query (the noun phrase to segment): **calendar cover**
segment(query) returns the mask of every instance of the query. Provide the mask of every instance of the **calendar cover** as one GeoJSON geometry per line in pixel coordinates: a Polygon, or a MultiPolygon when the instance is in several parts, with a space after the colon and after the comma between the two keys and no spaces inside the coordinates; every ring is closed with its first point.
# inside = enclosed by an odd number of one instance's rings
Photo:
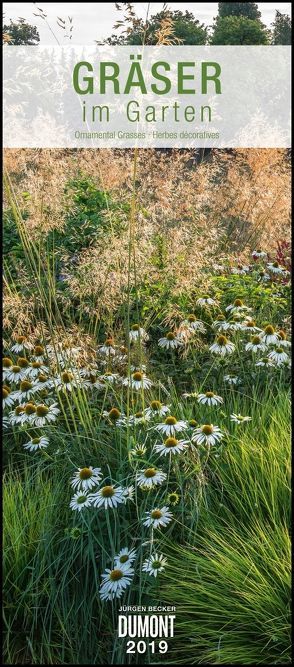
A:
{"type": "Polygon", "coordinates": [[[3,592],[4,664],[43,665],[221,665],[290,664],[290,398],[291,336],[290,313],[291,272],[290,223],[290,54],[291,32],[290,3],[269,2],[171,3],[8,3],[4,3],[3,31],[3,335],[3,592]]]}

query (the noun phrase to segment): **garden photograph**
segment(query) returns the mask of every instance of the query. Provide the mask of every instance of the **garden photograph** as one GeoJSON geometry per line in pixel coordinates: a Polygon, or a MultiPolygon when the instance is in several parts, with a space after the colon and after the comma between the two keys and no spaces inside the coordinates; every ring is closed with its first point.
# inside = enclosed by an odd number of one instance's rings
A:
{"type": "MultiPolygon", "coordinates": [[[[291,451],[290,447],[291,319],[291,159],[289,148],[4,148],[2,260],[3,267],[2,342],[3,485],[3,600],[4,664],[86,665],[161,664],[264,665],[291,664],[290,592],[291,586],[291,451]],[[150,617],[157,619],[154,634],[150,617]]],[[[129,3],[119,3],[120,28],[104,39],[110,43],[189,44],[289,44],[290,16],[277,9],[271,25],[263,22],[262,6],[274,3],[217,3],[210,27],[197,18],[197,3],[188,3],[189,11],[156,9],[146,23],[129,3]]],[[[47,25],[62,44],[79,30],[72,17],[50,19],[47,10],[30,3],[28,18],[10,18],[9,3],[5,3],[4,48],[12,44],[37,44],[47,25]]]]}

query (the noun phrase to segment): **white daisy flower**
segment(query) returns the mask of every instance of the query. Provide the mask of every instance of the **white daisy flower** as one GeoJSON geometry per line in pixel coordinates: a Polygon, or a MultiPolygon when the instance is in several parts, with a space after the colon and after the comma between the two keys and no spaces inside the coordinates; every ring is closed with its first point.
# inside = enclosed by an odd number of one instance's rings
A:
{"type": "MultiPolygon", "coordinates": [[[[132,426],[139,424],[144,424],[150,421],[150,417],[147,415],[145,411],[139,411],[133,415],[132,414],[129,418],[128,423],[132,426]]],[[[127,424],[127,420],[125,423],[127,424]]]]}
{"type": "Polygon", "coordinates": [[[257,327],[254,320],[250,319],[246,319],[245,321],[241,323],[241,327],[244,332],[253,334],[257,333],[257,334],[261,332],[262,330],[261,331],[260,327],[257,327]]]}
{"type": "Polygon", "coordinates": [[[233,267],[230,272],[236,275],[246,275],[249,271],[250,270],[249,266],[245,265],[238,265],[237,267],[233,267]]]}
{"type": "Polygon", "coordinates": [[[124,424],[125,422],[125,416],[118,408],[114,407],[113,407],[109,410],[107,410],[103,411],[102,416],[107,419],[111,421],[109,422],[116,423],[118,420],[121,424],[123,420],[124,424]]]}
{"type": "Polygon", "coordinates": [[[79,385],[79,380],[77,370],[73,371],[64,370],[54,379],[54,383],[57,391],[62,391],[66,392],[67,391],[71,392],[75,388],[79,385]]]}
{"type": "Polygon", "coordinates": [[[211,306],[215,306],[217,305],[217,301],[214,299],[208,296],[205,296],[200,298],[196,301],[196,305],[201,306],[199,307],[211,306]]]}
{"type": "Polygon", "coordinates": [[[2,428],[5,429],[9,428],[10,424],[10,422],[9,417],[3,416],[2,421],[2,428]]]}
{"type": "Polygon", "coordinates": [[[133,500],[135,495],[135,487],[132,485],[123,489],[123,502],[125,503],[129,500],[133,500]]]}
{"type": "Polygon", "coordinates": [[[92,466],[80,468],[75,472],[71,482],[72,487],[81,490],[85,491],[90,490],[99,484],[99,483],[102,478],[101,469],[99,468],[94,468],[92,466]]]}
{"type": "Polygon", "coordinates": [[[155,508],[148,512],[144,512],[147,518],[143,521],[143,525],[149,527],[155,528],[165,527],[169,524],[172,519],[173,515],[169,510],[169,507],[165,506],[161,508],[155,508]]]}
{"type": "Polygon", "coordinates": [[[209,347],[209,349],[212,353],[224,356],[227,354],[231,354],[233,353],[235,349],[235,345],[227,339],[227,337],[223,335],[219,335],[221,336],[218,336],[215,343],[209,347]]]}
{"type": "Polygon", "coordinates": [[[133,324],[129,332],[129,337],[132,342],[140,340],[142,341],[146,341],[150,338],[144,328],[141,327],[137,324],[133,324]]]}
{"type": "Polygon", "coordinates": [[[190,331],[194,332],[198,331],[199,333],[203,333],[203,335],[206,331],[206,328],[203,323],[202,321],[196,319],[195,315],[191,314],[192,315],[188,315],[187,319],[182,322],[180,326],[187,327],[190,331]]]}
{"type": "Polygon", "coordinates": [[[98,348],[98,352],[103,355],[107,357],[114,356],[116,352],[114,345],[114,341],[113,338],[107,338],[104,344],[98,348]]]}
{"type": "Polygon", "coordinates": [[[226,307],[226,311],[231,313],[243,311],[250,311],[251,309],[245,305],[241,299],[237,298],[233,303],[226,307]]]}
{"type": "Polygon", "coordinates": [[[128,548],[124,548],[120,550],[120,552],[114,558],[114,563],[115,567],[119,567],[123,565],[132,565],[132,563],[136,560],[137,554],[136,550],[134,549],[129,550],[128,548]]]}
{"type": "Polygon", "coordinates": [[[11,351],[17,354],[24,352],[27,350],[31,350],[34,346],[29,342],[25,336],[18,336],[16,339],[16,343],[11,347],[11,351]]]}
{"type": "Polygon", "coordinates": [[[49,367],[44,364],[38,361],[34,361],[32,362],[31,362],[27,371],[26,377],[30,379],[34,379],[38,377],[41,374],[48,375],[49,371],[49,367]]]}
{"type": "Polygon", "coordinates": [[[150,489],[157,485],[161,485],[167,476],[164,472],[153,467],[151,467],[138,471],[136,478],[137,483],[140,487],[144,487],[150,489]]]}
{"type": "Polygon", "coordinates": [[[49,443],[49,439],[48,438],[44,436],[40,436],[40,437],[31,438],[28,442],[23,445],[24,448],[32,452],[34,452],[40,449],[45,448],[47,447],[49,443]]]}
{"type": "Polygon", "coordinates": [[[249,416],[241,416],[243,415],[233,413],[233,414],[230,415],[230,420],[238,424],[251,421],[253,419],[249,416]]]}
{"type": "Polygon", "coordinates": [[[279,343],[279,336],[275,329],[272,325],[267,325],[263,330],[261,334],[263,341],[266,345],[275,344],[279,343]]]}
{"type": "Polygon", "coordinates": [[[169,406],[163,405],[160,401],[154,400],[152,400],[148,408],[145,409],[145,414],[148,419],[150,419],[156,417],[163,417],[170,412],[170,410],[169,406]]]}
{"type": "Polygon", "coordinates": [[[198,394],[197,402],[201,404],[206,404],[209,406],[213,406],[224,403],[222,397],[218,396],[213,392],[209,391],[207,392],[198,394]]]}
{"type": "Polygon", "coordinates": [[[9,413],[9,418],[10,424],[14,426],[15,425],[22,424],[24,420],[25,413],[24,412],[24,405],[20,405],[22,406],[17,406],[14,410],[9,413]]]}
{"type": "Polygon", "coordinates": [[[46,352],[45,348],[41,345],[36,345],[33,350],[32,355],[32,359],[33,361],[37,361],[41,363],[44,363],[46,356],[46,352]]]}
{"type": "Polygon", "coordinates": [[[261,337],[261,336],[256,335],[252,337],[250,342],[248,342],[245,346],[245,350],[248,351],[256,352],[261,351],[265,351],[267,346],[266,345],[261,337]]]}
{"type": "Polygon", "coordinates": [[[115,599],[120,598],[125,591],[131,583],[134,575],[134,570],[127,564],[126,564],[111,570],[107,568],[102,576],[103,581],[100,586],[99,596],[103,600],[111,600],[115,599]]]}
{"type": "Polygon", "coordinates": [[[164,434],[167,436],[174,436],[178,433],[186,429],[187,425],[186,421],[181,420],[177,420],[174,416],[168,416],[163,423],[161,423],[154,427],[156,431],[164,434]]]}
{"type": "Polygon", "coordinates": [[[24,403],[28,402],[33,394],[34,394],[35,390],[34,386],[32,382],[26,379],[25,379],[21,381],[19,390],[17,390],[13,392],[13,399],[19,403],[24,403]]]}
{"type": "Polygon", "coordinates": [[[221,333],[222,332],[232,331],[236,328],[236,324],[234,322],[230,321],[223,320],[218,322],[217,321],[213,323],[216,330],[221,333]]]}
{"type": "Polygon", "coordinates": [[[182,440],[178,440],[174,437],[170,436],[162,443],[154,444],[154,451],[160,454],[160,456],[165,456],[174,454],[178,454],[185,451],[188,446],[187,441],[182,440]]]}
{"type": "Polygon", "coordinates": [[[8,406],[9,408],[13,405],[15,401],[15,397],[12,395],[16,392],[11,392],[11,389],[6,385],[5,384],[2,388],[2,405],[3,409],[8,406]]]}
{"type": "Polygon", "coordinates": [[[132,456],[141,458],[144,457],[147,451],[147,448],[143,445],[137,444],[134,448],[130,450],[130,453],[132,456]]]}
{"type": "Polygon", "coordinates": [[[263,357],[257,362],[256,362],[255,366],[260,367],[274,367],[274,364],[272,360],[267,357],[263,357]]]}
{"type": "Polygon", "coordinates": [[[135,371],[131,376],[130,378],[125,378],[122,383],[125,386],[130,386],[133,390],[138,391],[142,390],[143,389],[148,389],[152,386],[152,382],[143,372],[139,371],[135,371]]]}
{"type": "Polygon", "coordinates": [[[47,424],[47,423],[51,423],[55,422],[60,412],[59,408],[57,407],[57,403],[50,404],[52,405],[39,404],[35,406],[35,411],[32,415],[30,420],[33,425],[37,427],[41,427],[47,424]]]}
{"type": "Polygon", "coordinates": [[[7,377],[7,375],[11,369],[13,365],[13,361],[8,357],[4,357],[2,360],[2,374],[4,382],[7,377]]]}
{"type": "Polygon", "coordinates": [[[25,370],[23,369],[18,365],[12,365],[7,371],[5,374],[5,379],[6,379],[10,382],[15,383],[19,383],[25,376],[25,370]]]}
{"type": "Polygon", "coordinates": [[[32,380],[33,388],[33,393],[37,393],[42,391],[45,389],[52,389],[54,386],[54,381],[43,373],[40,373],[36,379],[37,380],[32,380]]]}
{"type": "Polygon", "coordinates": [[[279,347],[291,348],[291,343],[288,339],[287,341],[286,333],[282,330],[280,330],[278,331],[279,343],[278,342],[279,347]]]}
{"type": "Polygon", "coordinates": [[[278,262],[270,262],[266,265],[269,272],[277,275],[285,273],[284,272],[284,268],[280,266],[278,262]]]}
{"type": "Polygon", "coordinates": [[[157,574],[164,571],[165,567],[167,564],[167,559],[161,554],[156,553],[152,556],[151,556],[144,561],[142,567],[142,571],[147,572],[151,576],[157,577],[157,574]]]}
{"type": "Polygon", "coordinates": [[[125,494],[126,490],[120,486],[116,487],[112,485],[106,485],[101,488],[96,492],[89,496],[93,505],[99,508],[104,506],[104,509],[112,508],[116,508],[120,503],[124,503],[126,498],[125,494]]]}
{"type": "Polygon", "coordinates": [[[114,372],[106,371],[101,377],[102,382],[103,380],[104,385],[102,385],[105,389],[105,385],[109,384],[111,385],[117,383],[121,381],[121,378],[119,374],[114,372]]]}
{"type": "Polygon", "coordinates": [[[175,334],[171,332],[168,332],[165,337],[160,338],[158,341],[158,345],[163,348],[168,349],[176,349],[182,346],[183,345],[183,341],[175,334]]]}
{"type": "Polygon", "coordinates": [[[260,249],[252,251],[252,255],[253,259],[262,259],[267,257],[267,253],[263,251],[260,249]]]}
{"type": "Polygon", "coordinates": [[[91,503],[89,495],[87,495],[87,493],[83,491],[78,491],[72,498],[70,504],[70,508],[75,511],[82,511],[83,509],[91,506],[91,503]]]}
{"type": "Polygon", "coordinates": [[[241,381],[239,377],[234,375],[226,374],[223,378],[224,382],[225,382],[230,385],[235,385],[240,384],[241,381]]]}
{"type": "Polygon", "coordinates": [[[201,444],[214,445],[225,436],[221,431],[219,427],[212,424],[205,424],[198,428],[196,428],[191,437],[192,442],[201,445],[201,444]]]}
{"type": "Polygon", "coordinates": [[[278,347],[270,352],[268,356],[268,358],[272,361],[278,366],[288,363],[289,359],[289,356],[282,347],[278,347]]]}

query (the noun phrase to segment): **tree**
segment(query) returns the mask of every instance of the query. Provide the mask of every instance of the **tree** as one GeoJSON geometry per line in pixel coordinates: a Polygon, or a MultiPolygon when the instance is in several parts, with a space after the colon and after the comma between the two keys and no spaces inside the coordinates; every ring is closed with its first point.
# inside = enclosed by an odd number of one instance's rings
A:
{"type": "Polygon", "coordinates": [[[227,16],[223,18],[219,17],[215,20],[214,29],[211,39],[211,45],[265,45],[269,43],[269,35],[267,30],[259,20],[253,20],[243,16],[227,16]]]}
{"type": "Polygon", "coordinates": [[[272,25],[272,44],[277,45],[291,45],[291,19],[289,15],[283,14],[276,10],[275,20],[272,25]]]}
{"type": "Polygon", "coordinates": [[[243,16],[253,20],[260,20],[261,16],[257,3],[251,2],[218,2],[218,16],[222,18],[229,16],[243,16]]]}
{"type": "Polygon", "coordinates": [[[39,43],[40,39],[38,31],[36,27],[29,24],[23,18],[19,18],[17,22],[14,22],[10,19],[9,25],[3,25],[3,41],[10,45],[36,45],[39,43]]]}
{"type": "Polygon", "coordinates": [[[168,32],[172,43],[191,45],[201,45],[207,43],[207,28],[197,20],[191,12],[187,11],[183,12],[179,10],[175,11],[164,10],[151,17],[146,26],[142,19],[136,19],[127,34],[118,36],[113,35],[105,41],[109,44],[121,44],[140,45],[143,41],[143,36],[146,44],[152,45],[158,43],[159,39],[158,33],[165,30],[168,38],[168,32]]]}

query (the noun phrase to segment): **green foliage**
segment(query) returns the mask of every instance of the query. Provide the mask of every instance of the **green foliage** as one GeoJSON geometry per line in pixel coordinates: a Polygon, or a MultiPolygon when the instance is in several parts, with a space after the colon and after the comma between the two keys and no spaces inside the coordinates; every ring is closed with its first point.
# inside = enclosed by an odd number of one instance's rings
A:
{"type": "Polygon", "coordinates": [[[269,39],[268,32],[262,24],[258,20],[254,20],[243,16],[227,16],[223,17],[220,17],[215,21],[213,33],[211,39],[211,45],[265,45],[269,43],[269,39]]]}
{"type": "Polygon", "coordinates": [[[3,31],[4,35],[8,35],[10,39],[6,41],[8,45],[37,45],[40,40],[39,34],[36,26],[33,26],[27,23],[24,18],[19,18],[17,22],[15,22],[10,19],[10,23],[3,26],[3,31]]]}
{"type": "Polygon", "coordinates": [[[177,633],[172,645],[172,656],[177,664],[290,664],[290,569],[291,555],[289,534],[290,522],[290,441],[288,433],[289,414],[287,399],[282,393],[276,401],[268,395],[267,402],[260,406],[260,420],[250,435],[243,435],[241,440],[229,442],[225,458],[214,472],[214,484],[210,486],[208,509],[201,512],[197,535],[189,546],[170,545],[170,568],[162,575],[165,581],[163,593],[166,602],[177,606],[177,633]]]}
{"type": "Polygon", "coordinates": [[[92,245],[99,235],[103,234],[108,227],[103,215],[110,204],[108,195],[96,187],[96,185],[88,178],[79,178],[71,181],[66,185],[65,191],[67,202],[66,206],[65,223],[61,230],[55,230],[49,233],[48,237],[49,247],[51,243],[56,250],[75,254],[92,245]]]}
{"type": "Polygon", "coordinates": [[[179,10],[173,11],[164,10],[151,17],[146,28],[144,21],[139,18],[132,30],[124,37],[113,35],[107,40],[107,43],[114,44],[122,44],[139,45],[143,43],[143,37],[145,38],[145,42],[151,45],[157,43],[158,39],[155,34],[160,28],[165,18],[171,18],[173,26],[173,36],[181,40],[181,44],[192,45],[198,45],[205,44],[207,40],[207,28],[196,19],[193,13],[186,10],[185,12],[179,10]]]}
{"type": "Polygon", "coordinates": [[[261,16],[257,3],[251,2],[218,2],[218,14],[221,18],[229,16],[241,16],[246,17],[253,20],[260,20],[261,16]]]}
{"type": "Polygon", "coordinates": [[[272,44],[277,45],[291,45],[292,41],[292,35],[291,18],[287,14],[283,14],[277,10],[276,11],[275,20],[272,25],[272,44]]]}

